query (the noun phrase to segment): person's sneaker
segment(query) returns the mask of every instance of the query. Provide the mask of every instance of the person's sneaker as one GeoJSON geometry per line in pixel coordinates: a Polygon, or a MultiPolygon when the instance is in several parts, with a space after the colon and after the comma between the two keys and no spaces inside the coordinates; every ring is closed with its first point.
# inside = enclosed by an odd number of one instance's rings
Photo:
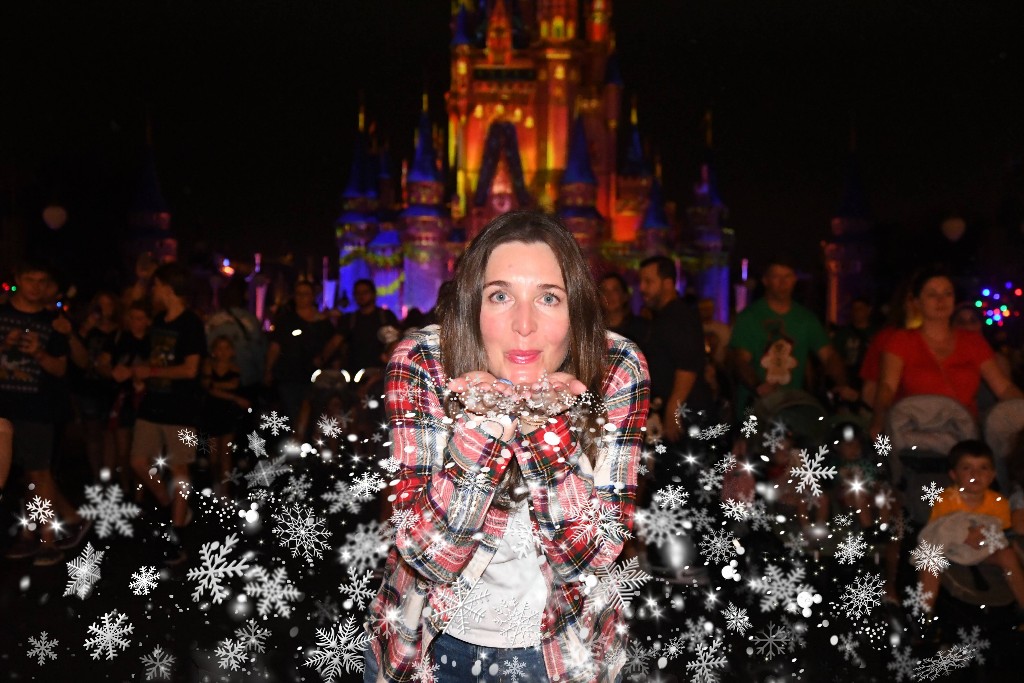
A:
{"type": "Polygon", "coordinates": [[[69,524],[64,536],[56,541],[55,545],[58,549],[65,550],[73,549],[80,545],[95,523],[90,519],[81,518],[80,522],[69,524]]]}
{"type": "Polygon", "coordinates": [[[18,540],[5,552],[6,559],[22,559],[34,556],[40,551],[40,543],[35,537],[31,538],[19,536],[18,540]]]}
{"type": "Polygon", "coordinates": [[[43,567],[55,565],[63,561],[65,556],[64,552],[59,548],[51,544],[44,544],[34,558],[33,565],[43,567]]]}

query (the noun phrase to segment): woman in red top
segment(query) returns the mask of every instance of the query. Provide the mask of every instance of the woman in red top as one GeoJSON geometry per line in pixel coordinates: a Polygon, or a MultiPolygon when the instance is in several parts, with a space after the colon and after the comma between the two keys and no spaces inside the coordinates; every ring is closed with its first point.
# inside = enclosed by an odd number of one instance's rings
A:
{"type": "Polygon", "coordinates": [[[952,328],[951,321],[955,303],[953,282],[944,270],[933,267],[920,271],[913,280],[911,290],[923,321],[920,328],[913,330],[900,330],[893,333],[882,354],[880,378],[871,428],[873,437],[881,432],[888,409],[896,400],[913,395],[941,395],[956,399],[977,419],[976,395],[982,378],[1000,401],[1024,396],[1000,368],[989,345],[980,333],[952,328]]]}

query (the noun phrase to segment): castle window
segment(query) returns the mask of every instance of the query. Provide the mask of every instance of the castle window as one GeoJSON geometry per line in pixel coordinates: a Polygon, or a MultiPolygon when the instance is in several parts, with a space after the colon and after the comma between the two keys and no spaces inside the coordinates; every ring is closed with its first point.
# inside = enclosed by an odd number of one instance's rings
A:
{"type": "Polygon", "coordinates": [[[552,22],[551,37],[555,39],[561,39],[565,37],[565,25],[564,18],[556,16],[552,22]]]}

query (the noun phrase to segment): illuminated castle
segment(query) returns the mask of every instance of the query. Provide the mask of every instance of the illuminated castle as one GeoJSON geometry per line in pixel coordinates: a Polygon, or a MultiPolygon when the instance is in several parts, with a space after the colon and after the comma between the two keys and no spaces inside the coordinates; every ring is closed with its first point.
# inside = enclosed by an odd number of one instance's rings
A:
{"type": "MultiPolygon", "coordinates": [[[[450,277],[457,255],[490,219],[509,210],[532,208],[557,213],[577,238],[596,274],[611,270],[630,273],[646,255],[665,254],[675,257],[698,295],[714,298],[721,317],[729,315],[729,253],[733,235],[723,224],[728,214],[717,193],[710,158],[703,164],[692,207],[681,217],[663,199],[658,169],[646,159],[638,128],[635,102],[626,121],[622,121],[623,86],[614,49],[611,0],[481,0],[475,9],[459,2],[452,15],[450,91],[446,94],[447,130],[444,136],[432,129],[425,96],[413,161],[404,165],[398,184],[389,172],[386,154],[376,150],[361,111],[355,153],[336,231],[340,255],[339,295],[343,309],[355,280],[367,276],[377,283],[380,304],[400,312],[415,307],[425,311],[434,305],[439,284],[450,277]],[[624,154],[620,159],[620,122],[625,129],[624,154]]],[[[707,127],[710,150],[710,116],[707,127]]]]}

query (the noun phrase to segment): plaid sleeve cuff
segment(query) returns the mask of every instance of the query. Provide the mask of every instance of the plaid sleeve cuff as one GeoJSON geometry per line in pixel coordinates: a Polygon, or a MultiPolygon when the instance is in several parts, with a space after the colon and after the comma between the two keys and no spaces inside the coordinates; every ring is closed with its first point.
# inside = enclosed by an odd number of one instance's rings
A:
{"type": "Polygon", "coordinates": [[[524,476],[530,477],[531,475],[541,477],[546,481],[554,477],[560,472],[570,468],[568,458],[575,445],[568,417],[564,415],[560,415],[528,434],[522,434],[521,448],[517,453],[524,476]]]}

